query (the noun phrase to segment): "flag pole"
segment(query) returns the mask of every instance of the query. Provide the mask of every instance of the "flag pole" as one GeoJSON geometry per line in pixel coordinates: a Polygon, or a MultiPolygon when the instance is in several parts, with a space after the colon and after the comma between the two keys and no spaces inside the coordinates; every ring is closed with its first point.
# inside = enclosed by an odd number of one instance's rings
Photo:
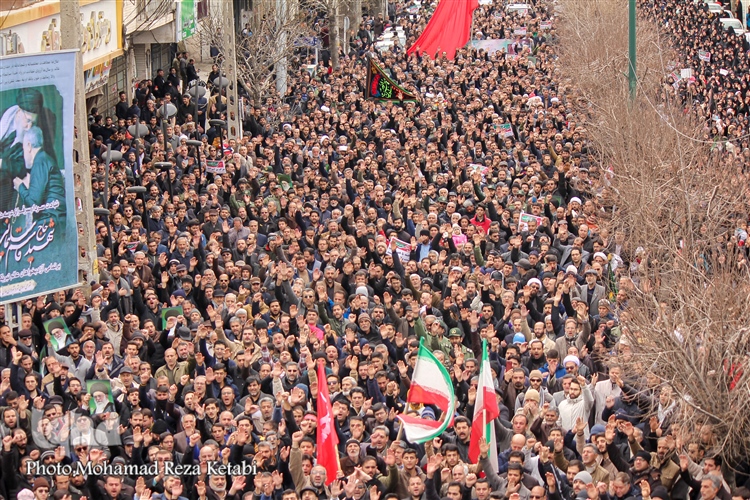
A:
{"type": "Polygon", "coordinates": [[[404,428],[404,426],[403,421],[399,421],[400,423],[400,424],[396,439],[395,441],[400,443],[404,428]]]}

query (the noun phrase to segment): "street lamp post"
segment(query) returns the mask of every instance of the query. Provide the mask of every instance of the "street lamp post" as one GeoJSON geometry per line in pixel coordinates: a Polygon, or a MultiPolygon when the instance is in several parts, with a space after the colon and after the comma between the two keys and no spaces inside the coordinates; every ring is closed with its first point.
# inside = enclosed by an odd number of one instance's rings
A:
{"type": "Polygon", "coordinates": [[[109,205],[109,186],[110,166],[112,162],[119,162],[122,158],[122,153],[119,151],[112,151],[111,145],[108,145],[107,150],[102,153],[101,157],[105,162],[104,189],[103,203],[103,208],[98,208],[94,209],[94,214],[105,218],[105,222],[107,226],[107,237],[111,249],[112,241],[109,205]]]}
{"type": "Polygon", "coordinates": [[[200,86],[196,84],[192,88],[188,89],[188,93],[191,97],[191,100],[194,104],[194,108],[193,121],[195,124],[197,131],[198,125],[198,103],[199,99],[203,97],[206,93],[206,89],[204,86],[200,86]]]}
{"type": "Polygon", "coordinates": [[[157,162],[153,165],[161,170],[159,171],[166,172],[167,185],[167,189],[170,199],[170,203],[173,192],[170,175],[170,172],[173,166],[170,162],[157,162]]]}
{"type": "MultiPolygon", "coordinates": [[[[149,130],[148,127],[140,123],[129,126],[128,131],[131,136],[135,137],[137,143],[140,144],[140,137],[147,135],[149,130]]],[[[140,169],[141,165],[140,158],[141,157],[136,146],[136,177],[140,177],[140,169]]]]}
{"type": "Polygon", "coordinates": [[[102,153],[102,159],[104,159],[106,163],[105,166],[105,177],[104,196],[103,205],[105,209],[108,209],[109,183],[110,167],[112,162],[119,162],[122,158],[122,153],[119,151],[112,151],[111,146],[107,146],[106,155],[102,153]]]}
{"type": "Polygon", "coordinates": [[[224,120],[217,119],[209,120],[209,124],[220,129],[220,139],[221,154],[222,160],[224,155],[223,137],[223,133],[221,131],[227,129],[227,122],[224,120]]]}
{"type": "Polygon", "coordinates": [[[229,79],[223,76],[219,76],[213,80],[214,86],[219,88],[219,101],[221,100],[222,92],[226,93],[225,94],[225,114],[228,119],[229,105],[229,94],[228,90],[227,90],[230,82],[229,79]]]}
{"type": "Polygon", "coordinates": [[[194,140],[187,140],[186,144],[195,148],[195,153],[194,157],[199,174],[198,181],[199,185],[202,178],[202,167],[200,161],[200,149],[203,145],[202,141],[194,140]]]}
{"type": "Polygon", "coordinates": [[[637,87],[636,64],[636,0],[629,0],[629,69],[628,76],[630,96],[631,103],[635,100],[637,87]]]}
{"type": "Polygon", "coordinates": [[[158,109],[158,113],[161,119],[161,126],[163,137],[163,143],[162,145],[166,155],[166,145],[167,141],[166,136],[166,122],[172,119],[176,115],[177,111],[177,107],[170,103],[165,103],[158,109]]]}
{"type": "Polygon", "coordinates": [[[105,208],[94,208],[93,212],[96,217],[100,217],[104,218],[106,224],[107,230],[107,235],[106,242],[103,242],[105,247],[109,246],[111,249],[111,227],[109,217],[109,210],[105,208]]]}

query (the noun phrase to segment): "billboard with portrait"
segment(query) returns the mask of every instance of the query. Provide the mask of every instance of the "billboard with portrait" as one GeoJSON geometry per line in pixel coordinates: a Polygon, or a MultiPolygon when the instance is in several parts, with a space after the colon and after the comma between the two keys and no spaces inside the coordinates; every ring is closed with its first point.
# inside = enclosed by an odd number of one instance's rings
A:
{"type": "Polygon", "coordinates": [[[75,69],[75,51],[0,58],[0,177],[0,303],[15,301],[74,286],[77,282],[77,235],[74,209],[73,154],[75,69]]]}

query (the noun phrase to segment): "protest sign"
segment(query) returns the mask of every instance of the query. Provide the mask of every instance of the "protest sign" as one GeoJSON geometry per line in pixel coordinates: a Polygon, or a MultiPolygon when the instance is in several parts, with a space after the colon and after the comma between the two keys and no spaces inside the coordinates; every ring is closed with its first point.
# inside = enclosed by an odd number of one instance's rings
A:
{"type": "Polygon", "coordinates": [[[174,307],[166,308],[162,309],[161,313],[162,319],[162,330],[167,328],[169,318],[181,316],[183,313],[183,309],[180,305],[180,307],[174,307]]]}
{"type": "Polygon", "coordinates": [[[506,123],[499,126],[500,134],[504,136],[505,137],[512,137],[514,136],[512,128],[512,126],[510,123],[506,123]]]}
{"type": "Polygon", "coordinates": [[[525,212],[521,212],[519,219],[519,224],[518,228],[519,232],[526,231],[528,230],[528,225],[529,221],[535,220],[537,222],[537,226],[541,226],[542,222],[542,217],[537,216],[525,212]]]}
{"type": "Polygon", "coordinates": [[[285,174],[279,174],[278,176],[277,174],[277,179],[282,188],[283,191],[286,192],[290,190],[293,186],[292,180],[290,176],[285,174]]]}
{"type": "Polygon", "coordinates": [[[398,239],[393,236],[389,242],[389,252],[391,248],[390,246],[395,240],[395,250],[397,255],[403,264],[408,263],[410,259],[411,249],[411,244],[407,242],[398,239]]]}
{"type": "Polygon", "coordinates": [[[56,353],[74,341],[73,338],[63,318],[61,317],[57,317],[44,323],[45,332],[50,335],[49,342],[55,351],[56,353]]]}
{"type": "Polygon", "coordinates": [[[75,78],[75,52],[56,52],[36,55],[11,56],[0,60],[0,140],[0,303],[18,301],[74,286],[78,283],[78,247],[73,179],[73,117],[75,78]],[[29,122],[19,129],[21,122],[16,116],[30,116],[29,122]],[[24,152],[27,138],[31,149],[24,152]]]}
{"type": "Polygon", "coordinates": [[[86,380],[87,388],[87,393],[91,396],[89,400],[89,409],[91,415],[96,415],[104,413],[111,413],[116,411],[113,400],[112,393],[111,384],[109,380],[86,380]]]}
{"type": "Polygon", "coordinates": [[[470,40],[470,46],[479,50],[484,50],[490,54],[493,54],[498,51],[503,51],[508,52],[513,40],[507,39],[489,39],[485,40],[470,40]]]}
{"type": "Polygon", "coordinates": [[[206,160],[206,172],[214,174],[222,174],[226,172],[226,168],[223,160],[206,160]]]}

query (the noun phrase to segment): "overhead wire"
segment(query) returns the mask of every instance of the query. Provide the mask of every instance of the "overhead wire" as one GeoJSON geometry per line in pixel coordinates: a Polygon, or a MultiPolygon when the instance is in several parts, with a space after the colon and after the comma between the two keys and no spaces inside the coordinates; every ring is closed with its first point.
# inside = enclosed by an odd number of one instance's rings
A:
{"type": "MultiPolygon", "coordinates": [[[[171,6],[175,4],[173,0],[162,0],[158,7],[154,11],[152,14],[148,15],[144,21],[143,21],[130,32],[133,33],[140,31],[144,26],[149,25],[154,22],[155,19],[157,19],[168,12],[171,6]]],[[[126,25],[131,22],[141,14],[141,12],[145,11],[145,8],[140,11],[136,13],[135,17],[122,24],[126,25]]],[[[143,4],[144,6],[148,4],[148,0],[144,0],[143,4]]]]}
{"type": "Polygon", "coordinates": [[[7,14],[5,15],[0,23],[0,29],[2,29],[10,14],[15,8],[16,2],[19,0],[13,0],[13,3],[10,8],[7,12],[7,14]]]}

